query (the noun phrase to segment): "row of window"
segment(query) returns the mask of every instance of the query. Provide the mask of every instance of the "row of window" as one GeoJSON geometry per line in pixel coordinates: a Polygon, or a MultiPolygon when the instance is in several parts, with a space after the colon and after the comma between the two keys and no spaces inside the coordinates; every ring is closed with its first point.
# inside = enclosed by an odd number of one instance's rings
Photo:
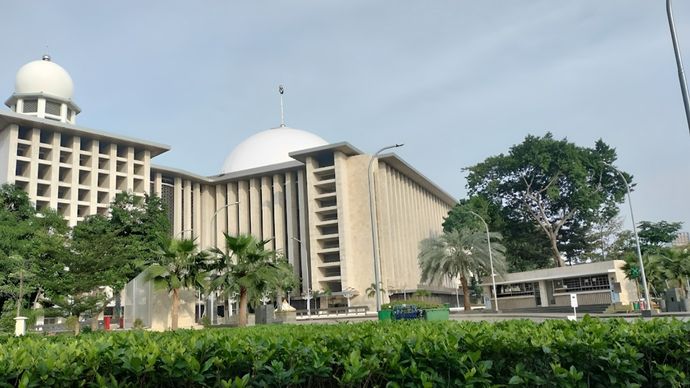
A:
{"type": "MultiPolygon", "coordinates": [[[[610,289],[610,283],[607,274],[597,275],[575,277],[553,280],[552,283],[554,293],[563,293],[587,291],[600,290],[606,290],[610,289]]],[[[525,283],[520,283],[496,285],[497,297],[503,297],[533,295],[539,292],[538,282],[529,282],[525,283]]]]}
{"type": "MultiPolygon", "coordinates": [[[[56,116],[61,116],[61,103],[49,100],[46,100],[45,107],[45,113],[56,116]]],[[[38,113],[38,99],[24,99],[22,113],[38,113]]],[[[72,115],[72,110],[67,108],[67,116],[68,120],[72,115]]]]}

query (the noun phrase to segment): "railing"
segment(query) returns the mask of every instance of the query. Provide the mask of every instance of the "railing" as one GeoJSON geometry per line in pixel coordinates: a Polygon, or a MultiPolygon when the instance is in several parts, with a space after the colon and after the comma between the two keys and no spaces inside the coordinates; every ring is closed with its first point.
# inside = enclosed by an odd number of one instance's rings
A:
{"type": "MultiPolygon", "coordinates": [[[[369,310],[369,306],[353,306],[349,307],[337,307],[331,308],[311,309],[311,316],[324,316],[337,315],[335,316],[344,315],[365,315],[369,310]]],[[[307,310],[297,310],[296,313],[298,317],[305,317],[309,315],[307,310]]]]}
{"type": "Polygon", "coordinates": [[[65,324],[45,324],[43,325],[37,325],[29,327],[29,331],[31,332],[49,334],[55,333],[70,332],[71,330],[67,328],[65,324]]]}

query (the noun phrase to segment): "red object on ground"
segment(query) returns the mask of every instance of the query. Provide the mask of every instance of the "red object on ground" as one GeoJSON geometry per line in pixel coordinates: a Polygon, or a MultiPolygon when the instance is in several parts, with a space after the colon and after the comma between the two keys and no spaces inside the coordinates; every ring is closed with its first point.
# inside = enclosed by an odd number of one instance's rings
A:
{"type": "Polygon", "coordinates": [[[105,316],[104,319],[104,329],[106,330],[110,330],[111,318],[110,316],[105,316]]]}

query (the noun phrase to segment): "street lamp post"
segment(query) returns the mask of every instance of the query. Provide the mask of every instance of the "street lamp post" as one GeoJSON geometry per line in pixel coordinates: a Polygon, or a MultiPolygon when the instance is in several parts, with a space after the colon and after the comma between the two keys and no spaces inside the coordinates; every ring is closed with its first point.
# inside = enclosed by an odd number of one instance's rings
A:
{"type": "Polygon", "coordinates": [[[369,202],[371,218],[371,223],[372,243],[374,263],[374,268],[376,297],[376,306],[377,312],[381,310],[381,299],[380,280],[381,276],[380,269],[379,245],[378,238],[376,210],[376,203],[372,167],[374,162],[380,153],[386,150],[401,147],[405,144],[394,144],[394,145],[383,147],[374,154],[372,156],[369,162],[368,169],[369,202]]]}
{"type": "Polygon", "coordinates": [[[489,252],[490,264],[491,276],[492,284],[494,299],[494,306],[496,313],[500,312],[498,307],[496,286],[495,279],[496,275],[494,271],[492,251],[490,236],[488,225],[484,219],[484,218],[474,211],[468,210],[468,212],[472,214],[481,220],[485,227],[486,233],[489,252]]]}
{"type": "Polygon", "coordinates": [[[627,193],[631,216],[632,225],[636,244],[636,249],[638,257],[641,275],[642,282],[645,293],[646,303],[645,310],[651,312],[651,301],[646,278],[646,275],[642,258],[638,234],[637,232],[632,203],[630,190],[628,182],[625,177],[623,173],[615,167],[609,164],[605,164],[612,169],[618,174],[625,184],[627,193]]]}
{"type": "Polygon", "coordinates": [[[666,8],[670,32],[672,40],[676,62],[680,86],[684,104],[684,107],[689,131],[690,129],[690,104],[688,100],[688,96],[687,85],[684,73],[681,55],[679,45],[677,39],[674,21],[672,11],[671,0],[666,0],[666,8]]]}
{"type": "MultiPolygon", "coordinates": [[[[309,267],[310,263],[308,259],[304,269],[303,281],[306,283],[306,292],[302,293],[305,297],[307,301],[307,313],[310,317],[310,301],[312,297],[312,294],[310,286],[310,272],[309,267]]],[[[301,246],[302,245],[302,241],[294,237],[289,237],[296,242],[301,246]]]]}
{"type": "Polygon", "coordinates": [[[175,234],[175,238],[179,237],[177,236],[184,238],[184,235],[182,235],[186,232],[194,232],[194,230],[192,229],[185,229],[175,234]]]}
{"type": "MultiPolygon", "coordinates": [[[[217,209],[212,216],[210,222],[210,230],[213,231],[213,238],[214,244],[213,244],[217,249],[217,233],[215,229],[217,216],[219,212],[231,206],[239,204],[239,201],[227,204],[217,209]]],[[[216,319],[215,304],[215,291],[212,291],[210,295],[210,309],[212,314],[211,317],[211,324],[215,324],[216,319]]],[[[227,300],[228,310],[230,309],[230,302],[231,301],[227,300]]],[[[225,316],[227,317],[229,311],[224,311],[225,316]]]]}
{"type": "Polygon", "coordinates": [[[212,231],[213,229],[214,235],[214,246],[218,245],[217,244],[217,234],[215,230],[215,224],[216,218],[220,211],[234,205],[238,205],[240,201],[235,201],[237,202],[230,203],[223,206],[217,209],[212,216],[210,222],[210,227],[212,231]]]}

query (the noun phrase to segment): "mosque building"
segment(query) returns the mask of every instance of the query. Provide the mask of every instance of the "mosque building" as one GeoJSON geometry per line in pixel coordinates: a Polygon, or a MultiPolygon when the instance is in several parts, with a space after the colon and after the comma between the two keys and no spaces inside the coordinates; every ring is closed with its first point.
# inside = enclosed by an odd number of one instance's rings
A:
{"type": "Polygon", "coordinates": [[[423,239],[441,232],[443,219],[456,200],[394,153],[380,154],[376,160],[347,142],[330,143],[313,133],[283,126],[259,132],[243,141],[230,152],[218,175],[203,176],[179,169],[152,164],[152,159],[171,149],[165,145],[78,126],[75,121],[81,109],[73,99],[73,81],[69,74],[47,55],[21,67],[17,73],[14,93],[5,102],[11,111],[0,111],[0,183],[12,183],[25,190],[36,207],[56,209],[72,226],[92,214],[106,214],[117,192],[126,191],[139,195],[155,193],[167,204],[174,236],[196,237],[201,248],[210,248],[223,239],[223,234],[250,233],[262,239],[270,239],[269,248],[284,252],[301,281],[302,294],[318,290],[331,290],[330,303],[344,303],[344,296],[354,295],[351,304],[373,306],[374,298],[367,298],[365,290],[374,282],[371,215],[369,202],[368,165],[372,161],[382,286],[389,292],[383,298],[424,288],[440,294],[454,294],[455,287],[419,285],[420,273],[417,263],[418,244],[423,239]]]}

